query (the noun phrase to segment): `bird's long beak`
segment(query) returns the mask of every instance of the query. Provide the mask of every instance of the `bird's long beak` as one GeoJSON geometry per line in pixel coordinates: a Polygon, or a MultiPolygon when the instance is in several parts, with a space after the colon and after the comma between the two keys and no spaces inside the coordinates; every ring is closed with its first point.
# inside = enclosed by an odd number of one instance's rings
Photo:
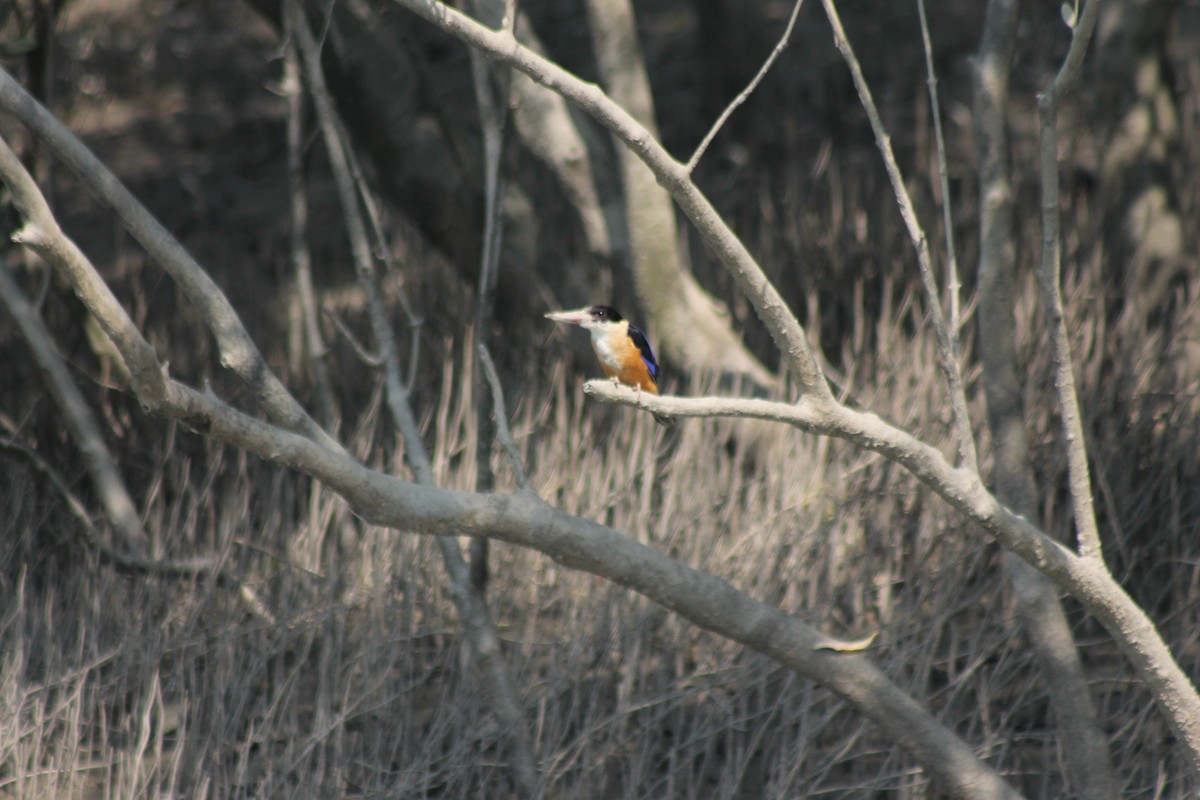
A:
{"type": "Polygon", "coordinates": [[[590,318],[586,308],[576,310],[552,312],[544,314],[545,318],[561,323],[581,325],[590,318]]]}

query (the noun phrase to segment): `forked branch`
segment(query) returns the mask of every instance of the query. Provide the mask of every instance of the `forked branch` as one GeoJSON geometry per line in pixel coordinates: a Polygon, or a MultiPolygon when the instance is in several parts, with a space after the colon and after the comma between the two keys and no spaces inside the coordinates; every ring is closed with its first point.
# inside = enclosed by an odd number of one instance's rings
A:
{"type": "Polygon", "coordinates": [[[1073,29],[1072,42],[1062,67],[1049,87],[1039,98],[1042,198],[1042,258],[1038,276],[1051,343],[1056,388],[1058,393],[1068,462],[1068,473],[1080,551],[1086,557],[1102,560],[1102,550],[1094,509],[1086,446],[1061,293],[1060,208],[1057,132],[1057,115],[1060,99],[1079,84],[1082,62],[1099,16],[1100,1],[1089,0],[1073,29]]]}
{"type": "Polygon", "coordinates": [[[876,417],[839,406],[832,397],[794,316],[751,256],[679,164],[627,114],[598,89],[523,47],[510,36],[490,30],[437,0],[395,0],[443,30],[528,74],[531,78],[559,92],[610,129],[643,160],[670,191],[711,251],[725,264],[760,315],[806,393],[795,407],[778,404],[755,405],[758,401],[639,397],[618,387],[603,388],[592,382],[594,396],[671,415],[701,416],[719,414],[785,420],[791,414],[798,428],[849,440],[900,463],[998,541],[1051,578],[1058,587],[1074,596],[1104,625],[1155,697],[1177,737],[1185,744],[1192,769],[1200,775],[1200,695],[1175,660],[1154,624],[1097,559],[1077,557],[1000,503],[984,486],[976,472],[952,467],[938,451],[876,417]]]}
{"type": "MultiPolygon", "coordinates": [[[[687,567],[617,531],[554,509],[529,494],[495,495],[462,492],[414,484],[366,468],[340,447],[334,448],[239,411],[213,396],[162,375],[161,396],[154,406],[159,415],[178,420],[199,433],[317,478],[344,497],[366,521],[406,531],[449,537],[461,535],[484,536],[539,550],[566,567],[585,570],[632,589],[697,625],[763,653],[806,678],[829,688],[878,725],[885,735],[908,751],[949,794],[965,798],[985,797],[1009,800],[1020,796],[974,754],[970,748],[878,670],[866,656],[851,654],[863,647],[863,641],[840,642],[816,630],[794,615],[754,600],[721,579],[687,567]]],[[[125,312],[105,286],[102,292],[83,296],[89,309],[133,328],[125,312]]],[[[18,165],[20,176],[0,168],[0,180],[10,184],[28,175],[18,165]]],[[[86,258],[80,265],[95,281],[101,281],[86,258]]],[[[58,241],[46,253],[56,259],[64,242],[58,241]]],[[[147,347],[134,327],[138,347],[147,347]]]]}

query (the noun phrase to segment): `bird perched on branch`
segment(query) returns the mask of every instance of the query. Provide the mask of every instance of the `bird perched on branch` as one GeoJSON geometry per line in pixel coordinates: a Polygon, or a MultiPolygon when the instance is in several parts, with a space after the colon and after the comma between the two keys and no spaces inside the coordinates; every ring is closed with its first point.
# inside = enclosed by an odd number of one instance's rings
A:
{"type": "MultiPolygon", "coordinates": [[[[577,325],[589,331],[594,352],[605,374],[614,381],[658,395],[659,368],[652,349],[644,333],[626,320],[613,308],[601,305],[593,305],[577,310],[546,313],[545,317],[556,322],[577,325]]],[[[655,414],[655,420],[664,425],[672,424],[672,419],[655,414]]]]}

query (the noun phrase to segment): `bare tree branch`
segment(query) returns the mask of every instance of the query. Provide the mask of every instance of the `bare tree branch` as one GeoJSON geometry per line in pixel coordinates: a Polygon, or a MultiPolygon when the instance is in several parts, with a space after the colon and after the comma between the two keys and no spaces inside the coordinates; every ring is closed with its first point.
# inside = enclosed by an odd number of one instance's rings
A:
{"type": "MultiPolygon", "coordinates": [[[[108,520],[117,535],[118,544],[111,545],[103,541],[82,504],[53,469],[33,451],[12,441],[0,442],[0,446],[21,454],[51,481],[81,524],[84,540],[103,557],[119,567],[155,574],[188,577],[207,574],[237,588],[252,613],[260,619],[274,621],[273,617],[250,587],[226,572],[218,558],[208,556],[186,559],[157,559],[144,556],[147,539],[134,503],[87,404],[54,348],[52,338],[34,307],[25,296],[7,269],[0,267],[0,301],[14,319],[45,378],[47,386],[84,456],[84,461],[108,520]]],[[[0,138],[0,172],[4,171],[12,154],[6,143],[0,138]]]]}
{"type": "MultiPolygon", "coordinates": [[[[340,447],[306,412],[271,371],[224,294],[181,245],[89,150],[27,93],[7,71],[0,70],[0,107],[29,127],[80,180],[84,186],[110,207],[134,237],[171,276],[201,313],[218,345],[221,364],[235,373],[253,392],[271,418],[290,430],[296,430],[330,447],[340,447]]],[[[156,403],[156,393],[139,391],[139,399],[156,403]]],[[[113,339],[122,353],[127,353],[128,341],[123,343],[113,339]]],[[[136,373],[136,367],[130,363],[131,372],[136,373]]],[[[112,338],[116,331],[106,331],[112,338]]]]}
{"type": "MultiPolygon", "coordinates": [[[[1015,236],[1007,124],[1008,80],[1018,21],[1017,0],[992,0],[988,5],[975,73],[975,124],[979,151],[980,247],[978,274],[978,352],[984,366],[982,383],[987,400],[993,455],[992,479],[998,499],[1029,519],[1037,519],[1037,496],[1029,453],[1021,383],[1017,370],[1015,302],[1017,282],[1015,236]]],[[[1072,632],[1055,587],[1045,577],[1011,553],[1005,553],[1004,568],[1013,589],[1018,617],[1029,639],[1058,725],[1060,745],[1065,753],[1068,773],[1076,796],[1115,800],[1117,788],[1110,756],[1072,632]]]]}
{"type": "Polygon", "coordinates": [[[750,82],[730,103],[715,122],[687,162],[686,168],[689,173],[693,172],[699,161],[713,140],[735,110],[747,100],[764,78],[788,44],[804,0],[796,0],[783,34],[762,66],[750,82]]]}
{"type": "MultiPolygon", "coordinates": [[[[126,490],[115,463],[83,397],[55,350],[49,333],[7,269],[0,267],[0,300],[16,323],[31,351],[49,390],[82,454],[97,494],[122,548],[133,550],[142,549],[145,539],[136,506],[126,490]]],[[[11,155],[6,143],[0,142],[0,149],[11,155]]],[[[17,236],[29,236],[19,232],[17,236]]]]}
{"type": "MultiPolygon", "coordinates": [[[[469,47],[472,75],[483,140],[485,183],[484,232],[476,299],[475,336],[481,348],[489,341],[494,318],[494,301],[504,234],[502,207],[505,187],[501,167],[508,117],[512,70],[506,67],[492,68],[482,52],[469,47]]],[[[494,491],[495,481],[491,465],[494,438],[487,429],[491,418],[488,412],[483,389],[485,379],[480,359],[471,359],[472,400],[479,434],[476,446],[476,491],[494,491]]],[[[479,0],[474,4],[484,24],[513,31],[517,18],[514,0],[479,0]]],[[[471,581],[477,592],[483,593],[489,576],[489,541],[484,537],[475,537],[469,543],[471,581]]]]}
{"type": "MultiPolygon", "coordinates": [[[[382,361],[388,408],[405,441],[405,455],[421,485],[434,486],[434,476],[409,399],[409,387],[404,383],[394,337],[378,285],[371,251],[346,153],[349,148],[342,138],[320,65],[320,53],[297,0],[285,0],[317,115],[331,163],[348,230],[359,279],[366,296],[368,314],[382,361]]],[[[521,797],[535,796],[538,782],[531,740],[523,716],[519,700],[500,650],[499,641],[480,587],[472,582],[469,568],[455,539],[439,536],[438,543],[450,581],[449,591],[457,607],[466,636],[490,691],[492,708],[499,722],[500,735],[511,760],[512,777],[521,797]]]]}
{"type": "Polygon", "coordinates": [[[901,213],[911,240],[917,252],[919,273],[934,331],[939,363],[946,378],[953,414],[960,463],[973,471],[978,471],[976,451],[961,370],[957,330],[949,327],[945,320],[933,271],[927,237],[918,219],[891,146],[890,137],[885,129],[858,61],[843,28],[833,0],[822,0],[833,32],[835,45],[846,62],[869,120],[901,213]]]}
{"type": "MultiPolygon", "coordinates": [[[[642,160],[626,147],[615,147],[623,191],[621,202],[628,238],[628,256],[636,293],[668,362],[684,371],[706,369],[745,376],[763,390],[775,384],[774,376],[750,353],[731,329],[718,301],[702,287],[686,265],[678,239],[675,208],[668,190],[642,160]]],[[[601,78],[613,100],[637,120],[651,140],[657,139],[653,99],[636,28],[631,0],[585,0],[589,26],[601,78]]]]}
{"type": "MultiPolygon", "coordinates": [[[[591,254],[606,261],[613,257],[613,240],[607,224],[598,191],[587,139],[570,112],[562,96],[538,84],[522,72],[510,72],[511,112],[514,126],[525,146],[553,172],[576,211],[591,254]]],[[[545,52],[526,14],[520,14],[515,34],[521,42],[535,52],[545,52]]]]}
{"type": "MultiPolygon", "coordinates": [[[[289,248],[295,275],[303,344],[301,350],[307,354],[312,371],[322,424],[333,430],[337,419],[337,406],[326,361],[327,350],[321,333],[313,283],[310,252],[307,244],[308,206],[304,185],[303,162],[303,90],[301,84],[299,56],[290,36],[284,52],[284,66],[283,91],[288,101],[287,130],[287,162],[290,204],[289,248]]],[[[290,17],[284,15],[285,37],[290,26],[290,17]]]]}
{"type": "Polygon", "coordinates": [[[1060,99],[1078,85],[1083,59],[1095,28],[1101,4],[1100,0],[1088,0],[1072,31],[1072,41],[1066,59],[1052,83],[1039,97],[1042,197],[1042,258],[1038,276],[1049,333],[1067,454],[1069,482],[1081,555],[1102,561],[1102,548],[1096,521],[1087,458],[1086,438],[1083,429],[1061,294],[1060,205],[1057,139],[1057,113],[1060,99]]]}
{"type": "MultiPolygon", "coordinates": [[[[812,628],[797,617],[750,598],[719,578],[691,569],[625,535],[598,524],[563,513],[528,495],[482,495],[413,484],[366,468],[345,452],[239,412],[213,395],[164,377],[160,399],[153,407],[157,414],[181,421],[192,430],[315,477],[343,496],[361,517],[375,524],[442,537],[465,535],[487,536],[541,551],[564,566],[603,576],[638,592],[700,626],[766,654],[803,677],[827,686],[876,724],[915,759],[948,792],[959,797],[1004,800],[1020,796],[974,754],[972,750],[880,672],[865,656],[846,654],[862,647],[862,640],[841,642],[812,628]]],[[[129,323],[127,315],[108,291],[83,295],[86,306],[129,323]]],[[[0,178],[11,185],[12,178],[0,160],[0,178]]],[[[45,251],[55,259],[63,247],[57,242],[45,251]]],[[[825,406],[817,401],[805,401],[806,410],[825,406]]],[[[99,281],[93,267],[84,259],[82,266],[99,281]]]]}
{"type": "MultiPolygon", "coordinates": [[[[1012,791],[962,744],[880,674],[864,656],[835,655],[822,649],[829,641],[795,618],[746,597],[718,578],[697,573],[604,527],[568,516],[526,496],[483,496],[414,485],[365,469],[342,450],[240,413],[213,396],[169,379],[157,368],[158,382],[148,388],[162,393],[150,407],[201,432],[316,476],[344,495],[364,518],[386,525],[443,536],[487,535],[544,551],[563,564],[599,573],[630,587],[699,624],[769,654],[797,672],[832,688],[904,747],[948,790],[962,796],[1013,797],[1012,791]]],[[[806,391],[798,405],[638,396],[607,384],[587,384],[594,396],[678,415],[724,414],[775,419],[806,430],[840,437],[883,454],[906,467],[1003,544],[1022,555],[1082,601],[1112,633],[1160,704],[1195,768],[1200,761],[1200,701],[1145,614],[1121,591],[1098,559],[1080,557],[1051,540],[988,493],[974,472],[952,466],[941,453],[871,415],[842,408],[832,400],[795,319],[745,250],[674,161],[647,134],[596,90],[522,49],[510,36],[481,29],[457,12],[426,0],[403,0],[437,24],[479,44],[496,56],[562,91],[599,116],[649,163],[753,301],[806,391]]],[[[108,293],[82,293],[87,304],[116,306],[96,312],[125,325],[129,319],[108,293]]],[[[58,241],[46,248],[47,258],[58,258],[58,241]]]]}
{"type": "Polygon", "coordinates": [[[560,93],[596,119],[643,159],[656,178],[669,192],[695,226],[706,245],[728,268],[764,323],[804,393],[823,402],[833,402],[832,395],[795,316],[744,245],[721,218],[705,195],[691,180],[684,165],[672,158],[655,138],[627,112],[612,102],[598,86],[586,83],[554,63],[523,46],[511,34],[486,28],[460,12],[434,0],[395,0],[397,4],[407,8],[447,32],[513,66],[537,82],[560,93]]]}
{"type": "MultiPolygon", "coordinates": [[[[880,453],[904,466],[993,536],[1078,599],[1104,625],[1157,700],[1174,732],[1187,748],[1190,766],[1200,774],[1200,697],[1144,611],[1125,592],[1098,559],[1080,559],[996,500],[983,486],[977,472],[952,468],[938,451],[873,416],[839,406],[832,397],[796,319],[745,248],[687,176],[682,166],[671,158],[647,131],[599,90],[519,45],[511,36],[488,29],[436,0],[395,0],[422,17],[473,46],[479,47],[559,92],[600,121],[642,158],[680,205],[713,253],[724,263],[761,317],[805,393],[796,406],[764,406],[752,414],[736,404],[722,412],[707,404],[720,401],[626,395],[618,401],[670,415],[700,416],[710,412],[773,419],[773,413],[805,430],[843,438],[880,453]]],[[[611,387],[612,395],[592,382],[594,396],[618,400],[620,387],[611,387]]]]}
{"type": "Polygon", "coordinates": [[[952,466],[937,450],[872,415],[839,406],[830,408],[802,400],[794,405],[754,399],[690,398],[646,395],[608,381],[588,381],[583,391],[599,400],[637,407],[663,416],[756,418],[788,424],[807,432],[844,439],[899,463],[948,503],[1075,598],[1104,625],[1157,700],[1169,724],[1189,750],[1190,763],[1200,772],[1200,699],[1186,674],[1182,671],[1151,620],[1097,559],[1080,557],[1047,536],[1026,519],[1005,507],[986,489],[977,473],[952,466]]]}
{"type": "Polygon", "coordinates": [[[948,167],[942,122],[937,78],[934,66],[932,44],[928,26],[924,0],[917,1],[927,72],[927,84],[931,103],[930,112],[934,127],[937,155],[938,175],[942,199],[943,221],[946,242],[947,278],[946,294],[949,307],[949,328],[953,342],[957,348],[961,324],[960,293],[961,289],[953,230],[953,219],[948,167]]]}
{"type": "Polygon", "coordinates": [[[508,424],[505,400],[499,378],[487,347],[481,343],[477,346],[479,361],[491,390],[497,429],[497,437],[500,441],[519,487],[525,493],[536,494],[530,482],[508,424]]]}

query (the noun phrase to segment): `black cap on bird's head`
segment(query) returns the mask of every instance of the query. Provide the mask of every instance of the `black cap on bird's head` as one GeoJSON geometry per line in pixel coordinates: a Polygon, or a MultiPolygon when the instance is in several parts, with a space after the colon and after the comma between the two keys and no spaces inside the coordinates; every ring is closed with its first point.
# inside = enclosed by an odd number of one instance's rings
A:
{"type": "Polygon", "coordinates": [[[589,306],[587,310],[596,320],[604,320],[614,322],[620,322],[623,318],[614,308],[602,305],[589,306]]]}

